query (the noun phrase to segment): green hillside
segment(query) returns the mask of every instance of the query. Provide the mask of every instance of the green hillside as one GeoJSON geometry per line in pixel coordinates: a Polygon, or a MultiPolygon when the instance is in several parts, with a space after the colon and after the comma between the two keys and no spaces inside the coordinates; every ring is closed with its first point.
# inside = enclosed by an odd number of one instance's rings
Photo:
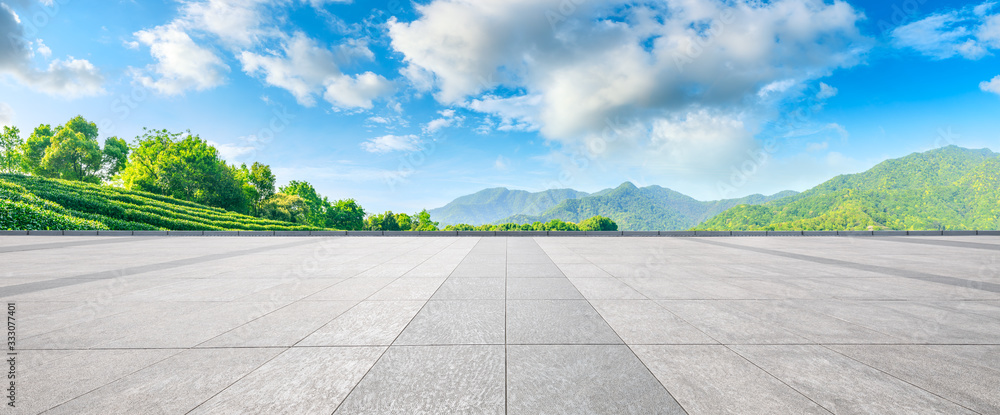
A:
{"type": "Polygon", "coordinates": [[[565,200],[587,196],[587,193],[568,189],[555,189],[535,193],[519,190],[511,190],[504,188],[491,188],[469,195],[458,198],[443,207],[428,211],[441,225],[458,224],[480,225],[492,223],[504,218],[518,214],[537,215],[565,200]]]}
{"type": "Polygon", "coordinates": [[[0,174],[0,229],[9,230],[195,230],[307,230],[311,228],[288,223],[257,218],[202,205],[144,192],[126,190],[114,187],[87,183],[12,174],[0,174]]]}
{"type": "Polygon", "coordinates": [[[519,223],[546,222],[554,219],[575,222],[599,215],[611,218],[623,230],[675,230],[688,229],[729,208],[743,204],[757,204],[796,194],[790,191],[782,192],[771,196],[753,195],[742,198],[703,202],[669,189],[658,186],[639,188],[631,183],[627,182],[616,188],[605,190],[583,198],[565,200],[539,215],[515,215],[502,219],[496,223],[519,223]]]}
{"type": "Polygon", "coordinates": [[[883,162],[863,173],[839,176],[798,195],[757,206],[737,206],[698,226],[698,230],[816,230],[873,229],[915,230],[928,229],[1000,229],[1000,154],[984,149],[974,150],[950,146],[883,162]]]}

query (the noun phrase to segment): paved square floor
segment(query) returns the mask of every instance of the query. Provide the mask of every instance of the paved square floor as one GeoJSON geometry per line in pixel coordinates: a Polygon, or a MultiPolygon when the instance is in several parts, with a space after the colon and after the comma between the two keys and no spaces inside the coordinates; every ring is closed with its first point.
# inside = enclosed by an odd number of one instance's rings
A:
{"type": "Polygon", "coordinates": [[[0,237],[0,297],[16,309],[16,409],[5,406],[1,413],[102,414],[480,414],[823,414],[1000,413],[1000,237],[769,237],[747,238],[456,237],[292,238],[266,237],[16,237],[0,237]]]}

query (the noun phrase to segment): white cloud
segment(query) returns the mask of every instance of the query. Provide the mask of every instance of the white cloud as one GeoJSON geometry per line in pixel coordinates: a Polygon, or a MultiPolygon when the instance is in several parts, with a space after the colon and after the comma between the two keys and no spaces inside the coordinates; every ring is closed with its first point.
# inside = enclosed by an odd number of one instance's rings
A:
{"type": "Polygon", "coordinates": [[[999,95],[1000,95],[1000,75],[999,75],[988,81],[981,82],[979,86],[982,91],[987,92],[993,93],[999,95]]]}
{"type": "Polygon", "coordinates": [[[374,100],[391,94],[395,89],[394,83],[381,76],[369,71],[352,77],[347,75],[337,77],[327,82],[324,97],[328,102],[339,108],[357,108],[372,109],[374,100]]]}
{"type": "Polygon", "coordinates": [[[380,136],[361,143],[361,148],[366,151],[372,153],[380,153],[378,154],[400,151],[407,152],[419,149],[421,142],[420,138],[415,135],[406,135],[402,136],[390,135],[380,136]]]}
{"type": "Polygon", "coordinates": [[[0,102],[0,126],[10,126],[14,116],[14,112],[12,108],[8,104],[0,102]]]}
{"type": "Polygon", "coordinates": [[[912,49],[926,56],[936,59],[946,59],[958,56],[966,59],[977,60],[990,54],[990,49],[1000,48],[1000,14],[988,15],[994,4],[989,2],[973,7],[969,7],[944,13],[933,14],[921,20],[898,27],[892,31],[893,45],[899,48],[912,49]]]}
{"type": "Polygon", "coordinates": [[[230,69],[212,50],[197,44],[176,22],[146,30],[139,31],[134,34],[138,42],[149,47],[157,63],[142,69],[133,70],[134,78],[144,86],[166,95],[177,95],[191,89],[202,91],[225,83],[225,75],[230,69]]]}
{"type": "MultiPolygon", "coordinates": [[[[389,21],[392,48],[403,54],[407,66],[402,72],[417,90],[431,90],[438,101],[500,117],[501,129],[539,130],[546,139],[557,141],[569,148],[583,147],[611,123],[621,123],[642,133],[621,142],[631,142],[632,151],[664,145],[677,147],[679,152],[694,152],[699,146],[686,147],[686,142],[719,138],[698,129],[677,127],[667,140],[650,132],[672,128],[679,120],[701,121],[702,113],[739,113],[758,104],[759,93],[771,101],[799,93],[799,86],[860,62],[871,43],[855,26],[863,16],[845,1],[779,0],[753,6],[723,1],[683,1],[655,4],[616,0],[573,2],[558,0],[436,0],[417,7],[420,18],[411,22],[389,21]],[[561,13],[567,3],[576,7],[572,13],[561,13]]],[[[750,135],[752,116],[741,117],[739,141],[750,135]]]]}
{"type": "Polygon", "coordinates": [[[283,1],[265,0],[205,0],[201,1],[184,1],[180,10],[181,18],[176,22],[191,30],[198,30],[210,33],[216,36],[227,45],[242,47],[248,47],[267,37],[275,35],[275,30],[266,24],[268,19],[264,8],[273,3],[284,3],[283,1]]]}
{"type": "Polygon", "coordinates": [[[806,149],[806,151],[811,152],[823,151],[829,148],[829,143],[827,142],[822,142],[820,143],[811,143],[807,144],[806,149]]]}
{"type": "Polygon", "coordinates": [[[464,117],[456,116],[455,110],[451,109],[447,109],[437,112],[442,116],[429,122],[424,126],[423,130],[425,134],[432,134],[443,128],[445,128],[460,125],[464,121],[464,117]]]}
{"type": "Polygon", "coordinates": [[[838,89],[829,85],[825,83],[821,82],[819,85],[820,89],[816,96],[818,100],[823,100],[834,97],[839,93],[838,89]]]}
{"type": "Polygon", "coordinates": [[[9,74],[22,83],[34,89],[50,95],[67,98],[98,95],[104,93],[103,85],[104,77],[94,65],[87,60],[74,58],[70,56],[65,59],[55,59],[48,62],[48,66],[44,70],[34,67],[32,61],[35,51],[47,60],[51,55],[51,51],[40,38],[32,42],[26,39],[24,28],[15,12],[4,3],[0,3],[0,32],[8,35],[0,43],[0,74],[9,74]]]}
{"type": "Polygon", "coordinates": [[[504,171],[509,170],[510,160],[506,158],[502,155],[498,155],[498,156],[493,166],[498,170],[504,171]]]}
{"type": "Polygon", "coordinates": [[[245,156],[254,155],[256,151],[256,148],[252,146],[244,146],[229,144],[217,143],[212,141],[208,141],[208,144],[216,148],[221,158],[231,163],[234,163],[238,161],[244,161],[245,156]]]}

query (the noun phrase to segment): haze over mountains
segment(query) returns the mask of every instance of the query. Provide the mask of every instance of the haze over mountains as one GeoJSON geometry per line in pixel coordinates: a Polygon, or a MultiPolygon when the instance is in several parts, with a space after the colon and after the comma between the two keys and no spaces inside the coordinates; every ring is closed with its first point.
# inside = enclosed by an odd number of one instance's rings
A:
{"type": "Polygon", "coordinates": [[[528,223],[555,219],[576,222],[598,215],[612,218],[622,230],[680,230],[693,228],[708,230],[816,230],[875,229],[1000,229],[1000,155],[987,149],[971,150],[954,145],[885,161],[862,173],[837,176],[805,192],[784,191],[771,196],[753,195],[742,198],[703,202],[661,186],[636,187],[628,181],[617,187],[590,194],[569,189],[563,189],[534,193],[500,188],[488,189],[458,199],[441,208],[430,210],[432,217],[443,224],[528,223]]]}
{"type": "Polygon", "coordinates": [[[669,189],[658,186],[639,188],[628,181],[616,188],[604,190],[591,194],[570,189],[560,189],[534,193],[503,188],[486,189],[471,195],[461,197],[441,208],[430,210],[432,217],[443,225],[463,223],[474,225],[486,224],[547,222],[556,219],[572,222],[579,222],[597,215],[608,217],[615,221],[621,230],[671,230],[688,229],[729,208],[742,204],[758,204],[796,194],[792,191],[785,191],[771,196],[753,195],[737,199],[703,202],[669,189]]]}

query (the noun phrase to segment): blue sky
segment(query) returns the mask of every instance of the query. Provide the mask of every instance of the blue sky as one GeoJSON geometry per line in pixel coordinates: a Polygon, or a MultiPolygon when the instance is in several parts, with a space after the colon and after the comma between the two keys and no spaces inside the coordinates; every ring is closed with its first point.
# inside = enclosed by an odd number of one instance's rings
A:
{"type": "Polygon", "coordinates": [[[1000,150],[1000,5],[992,2],[782,0],[778,1],[466,0],[379,1],[306,0],[59,1],[0,0],[0,33],[8,34],[0,46],[0,124],[17,126],[26,133],[41,123],[60,124],[78,114],[99,124],[102,136],[137,137],[143,127],[193,132],[215,144],[230,163],[258,161],[271,165],[281,182],[306,179],[330,199],[355,198],[369,211],[413,212],[442,205],[459,196],[497,185],[534,191],[550,188],[573,188],[592,192],[628,181],[671,188],[703,200],[806,189],[839,174],[862,171],[883,160],[948,144],[1000,150]]]}

